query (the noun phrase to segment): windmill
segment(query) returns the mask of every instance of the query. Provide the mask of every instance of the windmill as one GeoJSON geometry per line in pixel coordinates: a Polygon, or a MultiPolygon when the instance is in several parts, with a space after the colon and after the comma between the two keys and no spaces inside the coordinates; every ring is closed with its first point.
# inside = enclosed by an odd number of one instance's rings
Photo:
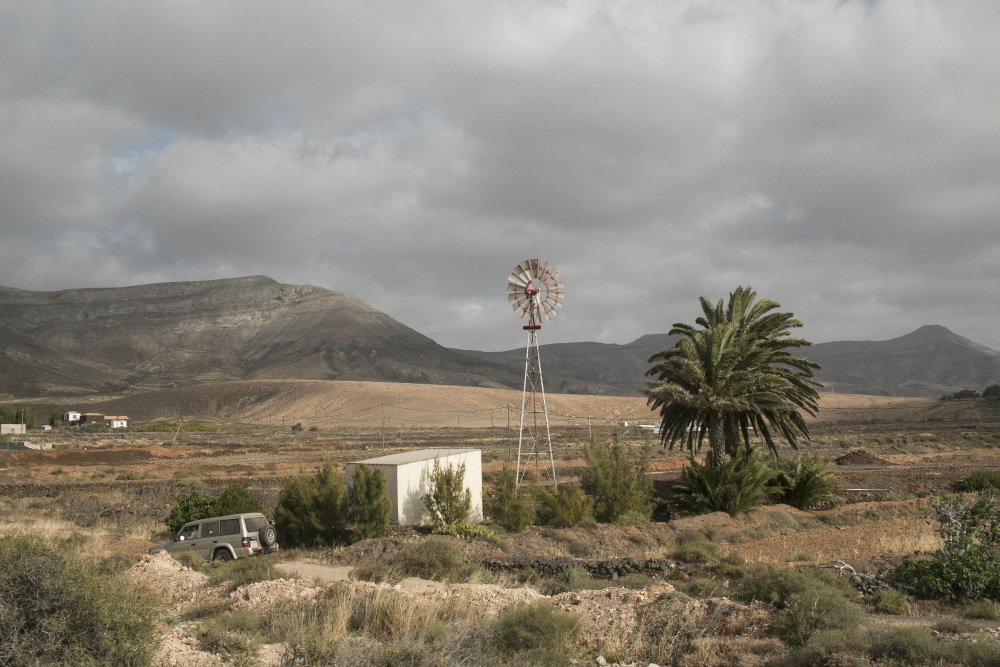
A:
{"type": "Polygon", "coordinates": [[[521,328],[528,332],[518,445],[517,482],[519,486],[532,463],[538,471],[544,454],[542,445],[547,445],[547,460],[544,464],[553,484],[556,488],[556,478],[549,425],[537,339],[537,334],[541,327],[541,318],[550,321],[562,307],[563,285],[554,267],[546,262],[536,259],[520,262],[509,276],[507,286],[508,300],[521,318],[527,316],[527,323],[521,328]],[[544,442],[541,433],[540,415],[544,424],[544,442]]]}

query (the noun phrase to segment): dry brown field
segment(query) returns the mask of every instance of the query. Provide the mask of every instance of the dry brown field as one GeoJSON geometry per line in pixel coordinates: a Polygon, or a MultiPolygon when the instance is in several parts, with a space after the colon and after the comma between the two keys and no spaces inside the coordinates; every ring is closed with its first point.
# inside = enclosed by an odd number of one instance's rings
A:
{"type": "MultiPolygon", "coordinates": [[[[135,558],[167,536],[162,522],[178,494],[195,489],[215,495],[231,482],[247,482],[266,508],[273,508],[282,485],[295,475],[310,473],[326,462],[337,464],[424,447],[474,447],[483,450],[485,482],[516,457],[520,392],[490,389],[377,383],[264,381],[202,385],[80,407],[127,414],[141,423],[163,419],[210,424],[214,432],[86,433],[63,429],[31,433],[26,440],[53,444],[53,451],[0,451],[0,532],[28,525],[53,534],[83,533],[92,536],[86,547],[88,558],[126,552],[135,558]],[[507,422],[507,404],[511,405],[510,431],[507,422]]],[[[937,533],[923,518],[930,495],[953,491],[956,483],[977,469],[1000,470],[1000,406],[995,402],[944,402],[935,400],[822,394],[820,413],[811,421],[811,438],[801,449],[831,462],[863,449],[865,457],[849,456],[833,467],[843,486],[838,508],[806,512],[782,505],[764,506],[741,518],[720,514],[682,518],[660,512],[649,527],[599,524],[573,529],[531,528],[523,534],[503,536],[506,551],[482,545],[467,551],[470,559],[508,555],[528,557],[615,558],[670,558],[685,535],[695,532],[716,543],[721,554],[744,561],[799,568],[829,568],[841,560],[863,573],[878,573],[916,552],[938,547],[937,533]]],[[[651,424],[655,419],[642,398],[550,395],[546,397],[559,480],[572,482],[584,465],[583,451],[588,442],[610,440],[622,421],[651,424]]],[[[662,500],[690,453],[661,447],[655,436],[632,429],[620,436],[634,453],[651,446],[653,479],[662,500]]],[[[352,565],[362,553],[342,548],[308,554],[311,563],[352,565]]],[[[675,585],[702,575],[681,566],[675,585]]]]}

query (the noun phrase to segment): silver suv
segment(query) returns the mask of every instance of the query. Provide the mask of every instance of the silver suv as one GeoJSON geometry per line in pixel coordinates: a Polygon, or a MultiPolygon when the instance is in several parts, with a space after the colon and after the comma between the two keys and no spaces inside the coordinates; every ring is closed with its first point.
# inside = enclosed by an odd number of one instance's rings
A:
{"type": "Polygon", "coordinates": [[[274,527],[270,525],[264,515],[259,513],[245,513],[208,518],[190,522],[183,526],[174,539],[150,549],[149,554],[166,552],[174,556],[180,553],[189,551],[196,553],[206,560],[212,560],[224,562],[243,557],[277,551],[279,547],[274,527]]]}

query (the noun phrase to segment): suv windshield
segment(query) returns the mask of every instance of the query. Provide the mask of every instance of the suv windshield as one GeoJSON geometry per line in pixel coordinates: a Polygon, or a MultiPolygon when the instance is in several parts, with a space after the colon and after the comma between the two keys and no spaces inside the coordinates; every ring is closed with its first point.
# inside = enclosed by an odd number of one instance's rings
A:
{"type": "Polygon", "coordinates": [[[257,532],[262,528],[268,525],[267,520],[263,517],[246,517],[244,520],[247,533],[257,532]]]}

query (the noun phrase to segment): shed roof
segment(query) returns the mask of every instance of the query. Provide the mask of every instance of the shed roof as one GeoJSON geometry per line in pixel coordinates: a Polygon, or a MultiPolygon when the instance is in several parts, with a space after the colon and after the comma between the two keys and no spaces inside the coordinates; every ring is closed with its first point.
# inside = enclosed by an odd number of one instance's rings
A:
{"type": "Polygon", "coordinates": [[[416,450],[351,462],[355,464],[378,465],[400,465],[438,458],[480,451],[476,449],[461,449],[432,448],[428,449],[416,450]]]}

